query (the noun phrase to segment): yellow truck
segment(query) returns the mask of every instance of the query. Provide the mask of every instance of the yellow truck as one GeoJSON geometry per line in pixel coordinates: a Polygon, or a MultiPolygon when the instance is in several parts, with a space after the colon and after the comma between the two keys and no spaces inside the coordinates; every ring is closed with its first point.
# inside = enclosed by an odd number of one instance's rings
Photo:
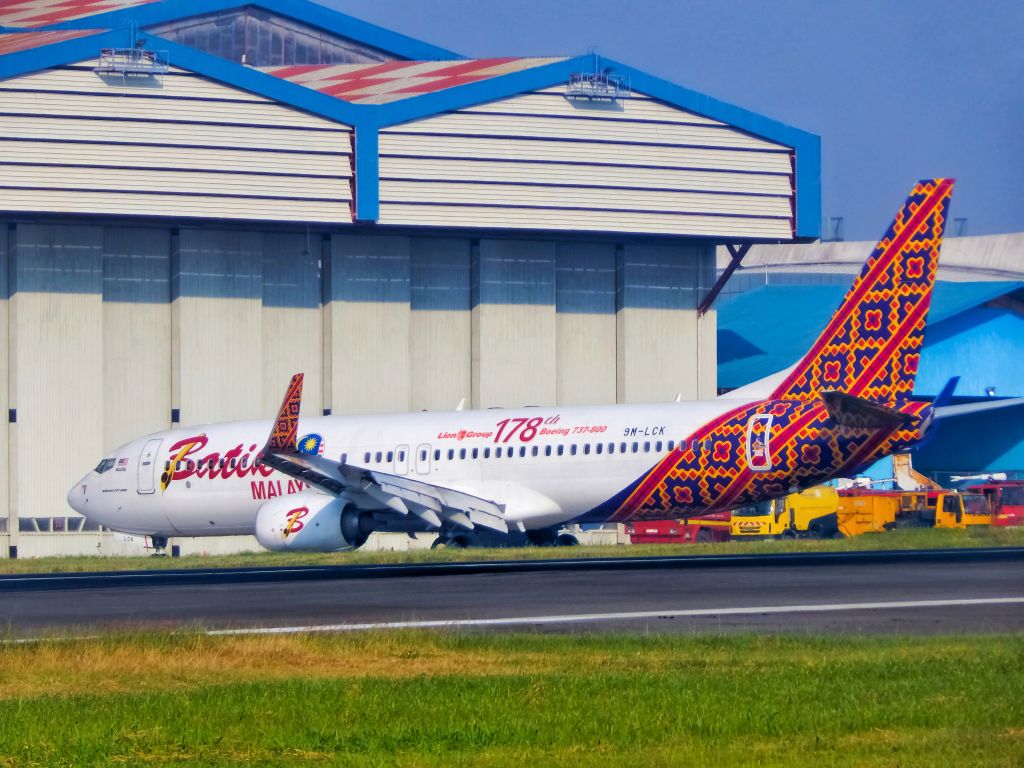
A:
{"type": "Polygon", "coordinates": [[[826,486],[817,486],[782,498],[734,510],[731,519],[731,536],[738,539],[797,538],[822,538],[847,537],[905,527],[963,528],[972,525],[992,523],[992,515],[982,494],[939,490],[903,491],[876,491],[856,488],[839,491],[826,486]]]}
{"type": "Polygon", "coordinates": [[[829,486],[816,486],[798,493],[734,510],[731,517],[731,537],[752,540],[785,537],[793,538],[800,537],[831,538],[840,535],[838,524],[838,492],[829,486]]]}

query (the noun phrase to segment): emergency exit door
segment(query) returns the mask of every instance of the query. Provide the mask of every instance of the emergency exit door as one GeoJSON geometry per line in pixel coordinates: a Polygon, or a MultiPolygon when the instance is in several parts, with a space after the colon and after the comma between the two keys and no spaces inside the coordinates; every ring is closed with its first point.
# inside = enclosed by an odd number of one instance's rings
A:
{"type": "Polygon", "coordinates": [[[771,470],[773,466],[770,441],[773,418],[772,414],[755,414],[749,419],[746,436],[746,456],[749,469],[756,472],[765,472],[771,470]]]}

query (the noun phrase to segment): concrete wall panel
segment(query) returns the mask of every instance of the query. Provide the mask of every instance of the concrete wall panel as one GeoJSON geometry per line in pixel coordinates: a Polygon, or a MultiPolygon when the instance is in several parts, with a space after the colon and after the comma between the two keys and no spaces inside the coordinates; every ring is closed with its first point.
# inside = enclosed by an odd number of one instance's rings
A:
{"type": "Polygon", "coordinates": [[[556,255],[554,242],[485,239],[478,242],[473,253],[472,301],[473,407],[537,405],[554,405],[556,401],[556,319],[555,314],[556,255]]]}
{"type": "Polygon", "coordinates": [[[11,509],[9,504],[10,486],[8,440],[9,442],[8,413],[8,380],[11,372],[9,356],[8,299],[9,295],[8,277],[9,267],[9,240],[13,239],[14,232],[5,221],[0,221],[0,557],[7,557],[10,542],[4,534],[17,527],[16,518],[10,517],[11,509]]]}
{"type": "Polygon", "coordinates": [[[12,289],[18,292],[9,300],[11,388],[11,407],[17,409],[17,423],[11,426],[11,504],[20,518],[63,514],[66,510],[67,489],[104,455],[102,264],[102,233],[100,227],[22,224],[17,229],[11,267],[12,289]]]}
{"type": "Polygon", "coordinates": [[[176,407],[180,408],[181,424],[194,424],[256,417],[262,412],[262,241],[257,233],[209,230],[181,230],[172,249],[172,321],[177,339],[177,357],[173,374],[176,385],[176,407]]]}
{"type": "Polygon", "coordinates": [[[679,393],[683,399],[697,399],[700,392],[697,305],[703,295],[702,288],[708,278],[713,258],[713,246],[700,244],[669,245],[651,244],[627,244],[619,249],[617,260],[617,375],[618,379],[617,394],[619,402],[653,402],[671,400],[679,393]]]}
{"type": "Polygon", "coordinates": [[[471,245],[469,239],[429,238],[413,238],[410,267],[410,318],[411,410],[451,410],[464,398],[469,408],[472,400],[471,345],[471,245]]]}
{"type": "Polygon", "coordinates": [[[307,416],[321,415],[323,406],[323,390],[320,384],[323,374],[323,325],[320,308],[322,289],[321,283],[320,256],[317,250],[320,241],[301,234],[272,233],[263,235],[262,268],[262,405],[261,414],[269,418],[275,416],[291,375],[303,371],[307,383],[303,392],[303,413],[307,416]]]}
{"type": "Polygon", "coordinates": [[[346,414],[407,411],[410,404],[410,310],[409,299],[410,239],[403,237],[382,237],[355,235],[333,235],[329,273],[331,336],[331,407],[333,413],[346,414]]]}
{"type": "Polygon", "coordinates": [[[171,391],[170,230],[105,226],[103,233],[103,373],[104,449],[109,450],[145,434],[170,427],[171,391]]]}

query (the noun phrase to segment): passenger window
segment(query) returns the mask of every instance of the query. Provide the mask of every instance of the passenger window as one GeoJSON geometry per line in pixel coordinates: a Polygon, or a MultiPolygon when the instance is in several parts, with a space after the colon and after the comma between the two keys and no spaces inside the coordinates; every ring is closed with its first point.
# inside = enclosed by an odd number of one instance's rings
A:
{"type": "Polygon", "coordinates": [[[552,446],[548,445],[546,446],[545,447],[545,456],[549,458],[552,454],[552,446]]]}
{"type": "Polygon", "coordinates": [[[639,450],[639,443],[635,442],[633,443],[632,444],[632,452],[636,454],[639,450]]]}
{"type": "Polygon", "coordinates": [[[557,447],[557,455],[560,456],[564,455],[564,445],[560,444],[557,447]]]}
{"type": "Polygon", "coordinates": [[[367,451],[364,455],[364,463],[367,463],[366,464],[370,463],[371,458],[371,454],[367,451]]]}
{"type": "Polygon", "coordinates": [[[343,452],[341,455],[340,459],[340,463],[342,464],[346,464],[347,462],[347,453],[343,452]]]}
{"type": "Polygon", "coordinates": [[[590,444],[584,444],[583,447],[583,451],[584,455],[589,455],[590,453],[590,444]]]}
{"type": "Polygon", "coordinates": [[[489,459],[491,454],[491,450],[488,446],[483,449],[483,456],[485,459],[489,459]]]}
{"type": "Polygon", "coordinates": [[[539,447],[535,445],[536,446],[533,446],[531,451],[532,455],[532,456],[537,457],[539,454],[539,447]]]}
{"type": "Polygon", "coordinates": [[[498,446],[495,450],[495,454],[496,458],[502,458],[502,448],[498,446]]]}
{"type": "MultiPolygon", "coordinates": [[[[434,461],[439,461],[440,459],[440,455],[441,453],[439,449],[435,449],[434,452],[434,461]]],[[[424,450],[423,455],[423,459],[424,461],[426,457],[426,453],[424,450]]]]}
{"type": "Polygon", "coordinates": [[[521,446],[519,450],[519,454],[521,458],[526,456],[526,448],[525,446],[521,446]]]}
{"type": "Polygon", "coordinates": [[[448,460],[453,460],[454,458],[454,450],[449,448],[447,456],[448,460]]]}
{"type": "Polygon", "coordinates": [[[242,469],[246,468],[247,464],[248,456],[243,456],[240,465],[242,469]]]}
{"type": "Polygon", "coordinates": [[[576,444],[571,444],[570,449],[570,454],[574,456],[575,454],[576,456],[577,448],[576,444]]]}
{"type": "Polygon", "coordinates": [[[674,442],[673,440],[669,440],[667,444],[667,448],[669,451],[673,451],[675,446],[674,447],[674,442]]]}
{"type": "Polygon", "coordinates": [[[621,442],[623,443],[620,443],[620,453],[626,453],[627,451],[627,445],[625,442],[621,442]]]}
{"type": "Polygon", "coordinates": [[[462,448],[464,449],[460,449],[459,453],[459,457],[461,461],[466,459],[466,449],[462,448]]]}
{"type": "Polygon", "coordinates": [[[661,452],[662,450],[662,441],[657,441],[656,444],[655,448],[657,452],[661,452]]]}
{"type": "Polygon", "coordinates": [[[394,460],[394,455],[393,451],[388,451],[387,454],[387,463],[392,463],[394,460]]]}
{"type": "Polygon", "coordinates": [[[645,441],[644,443],[644,447],[643,449],[645,453],[650,452],[651,447],[651,443],[649,441],[645,441]]]}
{"type": "MultiPolygon", "coordinates": [[[[225,459],[221,458],[219,461],[219,465],[220,469],[224,469],[226,467],[227,463],[225,459]]],[[[369,454],[367,454],[367,461],[369,461],[369,454]]]]}
{"type": "MultiPolygon", "coordinates": [[[[187,460],[186,464],[188,471],[195,471],[195,464],[193,460],[187,460]]],[[[232,467],[234,467],[234,461],[236,460],[232,459],[232,467]]]]}
{"type": "Polygon", "coordinates": [[[165,461],[165,471],[169,471],[170,469],[170,463],[169,461],[165,461]]]}
{"type": "Polygon", "coordinates": [[[599,443],[598,442],[595,446],[595,450],[596,454],[602,454],[603,450],[603,444],[599,443]]]}
{"type": "Polygon", "coordinates": [[[376,456],[376,463],[381,463],[382,459],[382,453],[377,451],[376,456]]]}
{"type": "Polygon", "coordinates": [[[398,458],[400,462],[405,461],[406,455],[404,450],[400,450],[398,454],[398,458]]]}
{"type": "Polygon", "coordinates": [[[615,444],[610,442],[607,446],[607,450],[608,454],[614,454],[615,450],[615,444]]]}
{"type": "Polygon", "coordinates": [[[474,460],[478,459],[479,452],[479,448],[473,448],[472,451],[472,457],[474,460]]]}

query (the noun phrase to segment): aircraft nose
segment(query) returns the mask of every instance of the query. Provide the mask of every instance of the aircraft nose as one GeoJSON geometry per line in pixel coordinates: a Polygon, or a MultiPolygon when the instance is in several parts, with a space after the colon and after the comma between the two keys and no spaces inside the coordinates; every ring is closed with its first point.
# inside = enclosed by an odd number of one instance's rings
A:
{"type": "Polygon", "coordinates": [[[71,487],[67,495],[67,501],[70,507],[80,514],[87,516],[89,496],[89,482],[90,476],[87,475],[71,487]]]}

